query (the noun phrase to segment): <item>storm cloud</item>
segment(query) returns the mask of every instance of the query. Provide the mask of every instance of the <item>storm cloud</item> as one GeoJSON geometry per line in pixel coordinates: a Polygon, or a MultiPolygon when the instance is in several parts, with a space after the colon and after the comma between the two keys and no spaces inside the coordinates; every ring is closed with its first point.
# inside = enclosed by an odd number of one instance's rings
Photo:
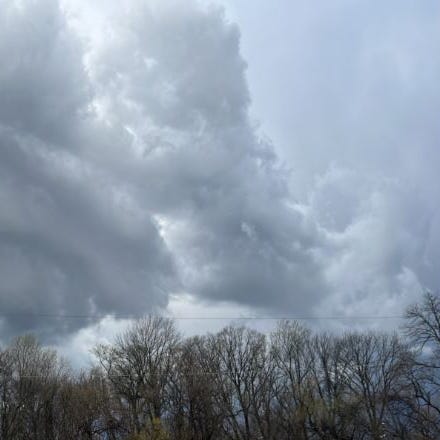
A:
{"type": "MultiPolygon", "coordinates": [[[[135,315],[166,311],[171,298],[188,295],[211,308],[225,302],[251,308],[257,314],[286,315],[398,313],[424,289],[437,287],[440,222],[435,201],[438,197],[438,128],[433,117],[440,103],[438,87],[434,84],[439,64],[430,58],[440,43],[434,28],[429,31],[436,39],[416,35],[424,22],[431,23],[432,15],[420,12],[410,26],[408,8],[395,14],[392,28],[385,28],[390,12],[386,7],[373,28],[365,23],[360,32],[343,19],[325,20],[351,8],[342,1],[325,15],[303,10],[316,31],[314,39],[287,43],[296,62],[285,92],[296,103],[280,117],[280,125],[290,126],[291,143],[271,144],[251,115],[251,100],[238,25],[229,22],[222,7],[190,0],[107,2],[9,0],[0,10],[0,164],[0,321],[6,334],[33,329],[46,337],[74,332],[89,323],[84,320],[46,319],[40,315],[135,315]],[[402,42],[397,30],[409,28],[416,33],[402,42]],[[319,62],[311,54],[323,53],[319,62]]],[[[355,14],[360,26],[371,15],[355,14]]],[[[258,98],[254,111],[266,100],[258,98]]]]}

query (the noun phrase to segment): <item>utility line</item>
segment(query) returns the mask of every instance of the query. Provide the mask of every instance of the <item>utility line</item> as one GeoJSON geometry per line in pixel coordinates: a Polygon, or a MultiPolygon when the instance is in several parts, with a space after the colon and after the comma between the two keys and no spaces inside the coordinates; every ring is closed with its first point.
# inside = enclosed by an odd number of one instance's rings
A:
{"type": "Polygon", "coordinates": [[[0,312],[0,317],[7,318],[31,318],[70,319],[99,320],[106,318],[125,319],[140,319],[144,317],[159,318],[168,318],[174,320],[277,320],[281,321],[286,320],[375,320],[404,319],[405,315],[368,315],[360,316],[356,315],[340,316],[303,316],[299,315],[271,316],[187,316],[179,315],[175,316],[171,315],[145,314],[147,315],[123,314],[66,314],[44,313],[10,313],[0,312]]]}

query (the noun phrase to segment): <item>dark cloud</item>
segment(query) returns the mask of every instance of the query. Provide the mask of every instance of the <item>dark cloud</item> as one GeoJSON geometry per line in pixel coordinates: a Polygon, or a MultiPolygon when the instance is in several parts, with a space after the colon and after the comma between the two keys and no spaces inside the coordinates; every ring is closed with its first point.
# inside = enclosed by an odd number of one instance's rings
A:
{"type": "Polygon", "coordinates": [[[4,331],[40,330],[48,334],[56,327],[69,331],[85,323],[80,321],[59,321],[29,316],[35,314],[137,313],[166,305],[168,293],[179,285],[172,258],[145,206],[130,199],[111,168],[97,160],[97,154],[103,154],[111,136],[115,143],[122,139],[103,132],[106,128],[95,121],[92,113],[88,112],[90,84],[83,66],[81,46],[68,27],[56,1],[11,3],[0,12],[3,36],[0,50],[7,61],[0,78],[0,155],[0,268],[2,283],[0,290],[0,310],[12,317],[3,319],[4,331]]]}
{"type": "Polygon", "coordinates": [[[0,76],[0,119],[2,124],[15,129],[20,132],[40,137],[49,142],[56,142],[59,147],[65,147],[69,134],[69,128],[74,126],[77,119],[86,109],[89,99],[88,85],[82,63],[82,49],[78,41],[66,27],[65,19],[56,0],[43,0],[39,2],[27,1],[21,2],[9,1],[3,2],[0,17],[0,55],[3,61],[0,76]]]}
{"type": "Polygon", "coordinates": [[[131,185],[159,217],[165,241],[176,259],[185,291],[204,299],[233,301],[266,309],[279,310],[288,307],[301,311],[308,310],[324,289],[319,266],[314,260],[312,250],[316,244],[313,227],[303,223],[303,216],[290,204],[285,172],[278,166],[272,147],[258,137],[248,117],[249,98],[245,78],[245,65],[239,53],[239,36],[236,26],[225,23],[221,9],[203,9],[193,1],[152,8],[141,2],[112,25],[112,39],[91,56],[91,76],[103,94],[100,99],[107,103],[102,118],[122,124],[132,136],[138,152],[131,175],[131,185]]]}
{"type": "MultiPolygon", "coordinates": [[[[434,201],[438,193],[435,164],[437,131],[432,115],[439,104],[438,93],[428,99],[437,67],[428,60],[436,43],[413,32],[399,40],[401,30],[409,26],[409,12],[399,12],[388,31],[389,8],[365,25],[365,15],[342,1],[319,14],[303,8],[315,32],[302,49],[300,40],[291,52],[302,60],[286,89],[295,104],[284,116],[292,135],[292,149],[281,152],[295,166],[294,174],[280,163],[270,142],[261,137],[249,114],[250,99],[238,27],[226,20],[222,9],[192,1],[163,1],[95,2],[10,0],[0,11],[0,56],[5,60],[0,79],[0,310],[17,317],[2,320],[4,332],[38,330],[46,336],[78,330],[87,323],[31,318],[25,314],[137,314],[166,308],[172,295],[186,295],[212,307],[229,302],[266,314],[366,313],[389,312],[415,298],[423,286],[438,283],[434,263],[439,251],[439,223],[434,201]],[[354,22],[342,18],[345,8],[354,22]],[[412,57],[415,47],[427,47],[412,57]],[[424,65],[424,74],[414,66],[424,65]]],[[[421,13],[416,23],[426,22],[432,27],[429,17],[421,13]]]]}
{"type": "MultiPolygon", "coordinates": [[[[226,23],[221,10],[186,2],[151,7],[146,3],[133,1],[128,9],[118,10],[87,36],[88,44],[80,41],[81,29],[67,24],[66,17],[55,0],[37,4],[28,0],[19,5],[12,2],[2,12],[3,34],[1,52],[9,67],[0,80],[1,199],[0,238],[2,283],[0,298],[2,312],[17,316],[3,320],[6,331],[39,330],[48,334],[61,324],[42,318],[29,318],[26,314],[142,313],[166,306],[170,293],[185,292],[213,302],[227,300],[266,309],[278,309],[286,306],[306,310],[322,289],[322,281],[310,251],[314,244],[313,232],[302,221],[302,216],[291,207],[283,171],[278,168],[271,147],[258,138],[248,118],[249,95],[244,74],[245,64],[239,53],[239,34],[236,26],[226,23]],[[106,39],[95,39],[107,31],[106,39]]],[[[81,321],[61,323],[66,332],[85,324],[81,321]]]]}
{"type": "MultiPolygon", "coordinates": [[[[130,212],[130,206],[114,194],[113,182],[109,177],[81,169],[81,160],[68,157],[58,151],[48,151],[40,141],[28,137],[18,138],[5,130],[1,133],[2,159],[0,166],[1,186],[0,270],[2,282],[1,309],[3,313],[83,314],[112,312],[132,313],[155,306],[165,306],[167,302],[167,291],[176,285],[173,261],[156,228],[147,215],[130,212]]],[[[37,323],[24,316],[10,318],[7,323],[18,329],[50,325],[44,318],[37,323]]],[[[62,325],[70,328],[81,323],[73,321],[62,325]]]]}

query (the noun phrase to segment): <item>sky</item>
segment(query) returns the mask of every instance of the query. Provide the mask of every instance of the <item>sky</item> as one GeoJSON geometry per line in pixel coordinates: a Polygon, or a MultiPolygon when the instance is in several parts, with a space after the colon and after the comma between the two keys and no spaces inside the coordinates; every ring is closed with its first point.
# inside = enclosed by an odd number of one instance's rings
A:
{"type": "MultiPolygon", "coordinates": [[[[426,290],[437,291],[439,285],[440,229],[440,175],[437,169],[440,163],[440,57],[440,4],[433,0],[348,1],[262,0],[94,0],[0,0],[0,241],[0,325],[2,340],[29,331],[81,358],[85,348],[120,331],[132,316],[152,313],[178,317],[183,332],[214,330],[231,319],[245,316],[354,317],[348,320],[315,321],[315,326],[358,326],[360,317],[398,316],[426,290]]],[[[374,319],[361,324],[378,328],[395,327],[399,321],[374,319]]]]}

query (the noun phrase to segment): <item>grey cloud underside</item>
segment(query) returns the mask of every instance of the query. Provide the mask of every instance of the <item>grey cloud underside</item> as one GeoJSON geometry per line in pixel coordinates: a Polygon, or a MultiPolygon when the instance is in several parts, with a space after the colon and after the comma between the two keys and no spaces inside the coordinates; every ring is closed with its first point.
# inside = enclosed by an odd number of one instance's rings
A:
{"type": "MultiPolygon", "coordinates": [[[[211,301],[228,300],[263,308],[295,307],[305,311],[324,287],[310,251],[316,238],[290,204],[284,173],[278,169],[271,147],[257,137],[248,118],[249,95],[244,75],[245,65],[239,53],[239,35],[236,27],[225,23],[221,9],[205,9],[193,3],[154,10],[146,4],[132,2],[133,9],[111,22],[111,36],[98,47],[84,48],[54,0],[39,3],[25,2],[21,8],[11,3],[1,16],[3,36],[0,51],[8,66],[0,80],[1,203],[0,228],[1,311],[8,314],[33,313],[73,314],[96,313],[143,313],[166,306],[170,293],[184,291],[211,301]]],[[[19,316],[3,319],[4,331],[38,330],[48,336],[61,322],[19,316]]],[[[71,331],[86,323],[74,320],[61,323],[62,331],[71,331]]]]}
{"type": "MultiPolygon", "coordinates": [[[[221,9],[189,1],[149,2],[130,0],[127,7],[116,4],[92,26],[81,25],[81,7],[91,7],[87,2],[64,2],[62,10],[56,0],[30,1],[10,2],[0,10],[0,54],[5,65],[0,72],[0,307],[4,313],[86,314],[91,313],[141,313],[166,308],[171,294],[186,292],[206,302],[229,301],[249,306],[264,314],[367,313],[380,310],[389,311],[415,297],[423,285],[434,285],[438,280],[432,265],[438,253],[426,231],[437,238],[440,221],[427,194],[403,186],[393,173],[382,172],[375,176],[346,163],[329,165],[334,147],[322,138],[322,151],[331,156],[314,168],[318,152],[305,141],[304,170],[320,174],[305,191],[292,191],[292,174],[279,161],[271,144],[260,137],[249,115],[250,96],[245,75],[246,65],[240,54],[239,29],[225,20],[221,9]]],[[[82,321],[60,322],[27,317],[2,320],[4,333],[36,329],[46,336],[73,331],[86,324],[82,321]]],[[[307,142],[304,129],[292,123],[292,129],[307,142]]],[[[309,131],[319,137],[319,131],[314,124],[309,131]]]]}
{"type": "MultiPolygon", "coordinates": [[[[69,176],[59,161],[44,157],[45,147],[29,138],[17,140],[11,135],[2,130],[2,161],[0,167],[2,179],[0,198],[2,205],[0,268],[2,284],[1,309],[3,313],[81,314],[114,312],[133,313],[139,308],[144,309],[167,304],[166,291],[175,286],[175,277],[172,259],[157,232],[156,228],[148,218],[143,219],[142,227],[135,231],[127,230],[125,215],[118,212],[122,207],[115,201],[110,188],[106,188],[110,183],[94,175],[69,176]]],[[[39,327],[40,323],[27,316],[8,319],[10,326],[16,329],[39,327]]],[[[72,322],[62,322],[63,326],[68,328],[79,324],[72,322]]]]}

